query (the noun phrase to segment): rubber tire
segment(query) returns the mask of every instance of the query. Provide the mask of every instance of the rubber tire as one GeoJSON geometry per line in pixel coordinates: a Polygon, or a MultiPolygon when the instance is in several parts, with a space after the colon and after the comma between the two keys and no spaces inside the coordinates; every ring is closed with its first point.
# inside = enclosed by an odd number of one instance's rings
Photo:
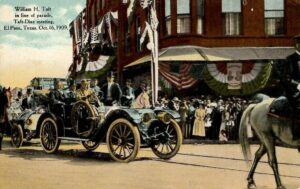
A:
{"type": "Polygon", "coordinates": [[[99,147],[100,143],[101,142],[96,143],[92,146],[90,146],[85,142],[87,141],[83,141],[81,142],[85,149],[89,151],[93,151],[97,149],[99,147]]]}
{"type": "Polygon", "coordinates": [[[51,154],[57,152],[58,149],[60,145],[61,140],[58,137],[58,128],[56,122],[51,118],[47,118],[42,122],[40,130],[40,141],[44,151],[47,153],[51,154]],[[47,149],[47,147],[45,147],[45,145],[43,141],[43,137],[45,130],[45,125],[47,122],[51,122],[55,129],[56,135],[55,144],[53,148],[51,149],[47,149]]]}
{"type": "Polygon", "coordinates": [[[107,132],[106,139],[106,141],[108,149],[110,155],[115,161],[123,163],[126,163],[131,161],[134,160],[137,155],[140,148],[141,141],[139,132],[137,127],[135,126],[127,120],[123,118],[119,118],[111,123],[107,132]],[[125,159],[121,159],[114,155],[111,148],[110,143],[110,137],[115,127],[116,126],[121,123],[126,124],[131,130],[133,134],[134,140],[134,147],[133,151],[129,157],[125,159]]]}
{"type": "Polygon", "coordinates": [[[23,130],[22,127],[18,124],[14,124],[11,129],[11,143],[14,147],[18,148],[22,146],[24,138],[23,130]],[[17,132],[18,138],[19,141],[17,143],[14,139],[14,132],[17,132]]]}
{"type": "Polygon", "coordinates": [[[167,154],[161,153],[160,152],[156,150],[155,146],[152,146],[151,148],[154,154],[158,157],[162,159],[169,159],[175,156],[178,152],[182,144],[183,138],[180,126],[178,125],[176,121],[172,119],[170,123],[171,124],[172,124],[175,129],[175,130],[177,134],[177,142],[175,148],[172,152],[167,154]]]}

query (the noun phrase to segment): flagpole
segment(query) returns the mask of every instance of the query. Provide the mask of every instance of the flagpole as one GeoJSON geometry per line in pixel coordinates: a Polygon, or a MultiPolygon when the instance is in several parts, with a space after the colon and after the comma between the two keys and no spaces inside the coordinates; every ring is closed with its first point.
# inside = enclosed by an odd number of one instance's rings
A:
{"type": "Polygon", "coordinates": [[[148,6],[150,9],[150,25],[146,20],[146,27],[143,34],[141,39],[141,43],[145,41],[144,40],[146,33],[148,34],[149,38],[149,42],[147,48],[152,51],[151,52],[151,69],[152,99],[152,105],[155,106],[155,105],[158,101],[158,34],[157,29],[159,21],[158,22],[157,15],[155,6],[156,4],[156,0],[140,0],[141,5],[143,9],[147,8],[148,6]]]}
{"type": "Polygon", "coordinates": [[[154,12],[151,12],[153,19],[156,19],[156,20],[153,21],[157,23],[154,23],[153,29],[154,35],[154,68],[154,79],[155,85],[154,90],[155,88],[154,95],[154,100],[153,107],[158,101],[158,65],[159,67],[158,58],[158,35],[157,28],[158,24],[155,5],[156,5],[156,0],[153,0],[153,5],[152,3],[153,11],[154,12]]]}

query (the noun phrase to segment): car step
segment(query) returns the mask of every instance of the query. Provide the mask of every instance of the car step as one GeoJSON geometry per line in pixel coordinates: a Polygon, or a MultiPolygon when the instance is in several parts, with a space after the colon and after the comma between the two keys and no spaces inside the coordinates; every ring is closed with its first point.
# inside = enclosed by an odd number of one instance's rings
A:
{"type": "Polygon", "coordinates": [[[89,141],[89,139],[73,138],[71,137],[57,137],[62,140],[76,141],[89,141]]]}

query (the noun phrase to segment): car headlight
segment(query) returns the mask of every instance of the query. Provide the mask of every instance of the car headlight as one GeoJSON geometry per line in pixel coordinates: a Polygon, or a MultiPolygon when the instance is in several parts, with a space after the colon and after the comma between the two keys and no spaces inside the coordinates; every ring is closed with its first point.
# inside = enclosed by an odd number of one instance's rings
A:
{"type": "Polygon", "coordinates": [[[150,122],[152,118],[151,117],[150,113],[144,113],[142,116],[142,122],[145,124],[149,123],[149,120],[150,122]]]}
{"type": "Polygon", "coordinates": [[[32,120],[30,118],[26,120],[26,125],[31,125],[32,124],[32,120]]]}
{"type": "Polygon", "coordinates": [[[169,114],[166,112],[159,112],[161,113],[157,113],[159,114],[157,115],[159,120],[163,122],[165,124],[169,124],[170,123],[172,118],[171,118],[170,114],[169,114]]]}

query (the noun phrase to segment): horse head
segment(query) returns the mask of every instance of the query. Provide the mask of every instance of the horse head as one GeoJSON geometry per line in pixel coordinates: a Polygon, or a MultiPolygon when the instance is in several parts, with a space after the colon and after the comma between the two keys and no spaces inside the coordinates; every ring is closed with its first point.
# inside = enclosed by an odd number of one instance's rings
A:
{"type": "Polygon", "coordinates": [[[11,87],[7,88],[4,87],[1,93],[1,105],[7,108],[10,107],[12,100],[12,94],[10,88],[11,87]]]}

